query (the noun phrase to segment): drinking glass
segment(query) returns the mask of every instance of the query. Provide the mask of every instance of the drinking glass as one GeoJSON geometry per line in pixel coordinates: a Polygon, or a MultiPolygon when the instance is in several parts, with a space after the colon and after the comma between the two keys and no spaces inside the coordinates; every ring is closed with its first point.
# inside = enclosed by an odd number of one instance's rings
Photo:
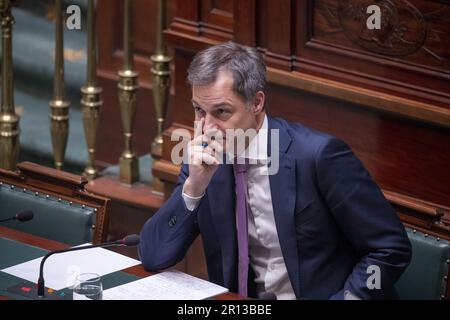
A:
{"type": "Polygon", "coordinates": [[[102,285],[101,278],[98,274],[92,273],[81,273],[76,277],[76,281],[73,290],[73,300],[102,300],[103,287],[102,285]]]}

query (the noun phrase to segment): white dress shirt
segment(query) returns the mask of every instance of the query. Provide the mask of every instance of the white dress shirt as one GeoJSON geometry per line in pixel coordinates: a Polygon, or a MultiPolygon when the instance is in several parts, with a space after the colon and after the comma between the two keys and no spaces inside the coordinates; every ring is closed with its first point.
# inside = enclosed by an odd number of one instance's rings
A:
{"type": "MultiPolygon", "coordinates": [[[[247,181],[248,203],[250,210],[248,217],[249,247],[250,264],[255,274],[255,281],[257,288],[257,295],[266,292],[273,292],[277,297],[277,299],[296,299],[287,271],[280,245],[276,227],[272,202],[267,162],[268,132],[268,119],[266,115],[263,124],[256,136],[252,140],[245,153],[246,157],[250,159],[250,165],[247,171],[247,181]]],[[[187,195],[183,192],[182,194],[187,208],[192,212],[198,205],[201,197],[194,198],[187,195]]]]}

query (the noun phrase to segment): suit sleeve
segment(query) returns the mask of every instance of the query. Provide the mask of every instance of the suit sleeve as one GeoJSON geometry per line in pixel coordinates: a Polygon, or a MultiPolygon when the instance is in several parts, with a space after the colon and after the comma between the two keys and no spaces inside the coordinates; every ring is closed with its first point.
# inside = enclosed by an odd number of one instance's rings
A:
{"type": "Polygon", "coordinates": [[[199,233],[197,221],[197,213],[201,203],[194,211],[189,211],[182,196],[182,189],[185,181],[188,175],[188,169],[187,165],[183,165],[180,172],[178,182],[172,194],[165,204],[145,223],[141,231],[140,236],[141,240],[138,249],[139,256],[144,268],[148,271],[156,271],[170,267],[174,265],[183,259],[188,249],[199,233]]]}
{"type": "Polygon", "coordinates": [[[360,161],[352,152],[346,144],[339,140],[333,138],[324,143],[316,157],[316,167],[319,187],[340,229],[353,247],[359,259],[345,282],[344,288],[331,298],[343,299],[345,293],[350,293],[361,299],[380,299],[385,296],[384,291],[390,291],[397,280],[409,264],[411,257],[411,246],[405,230],[397,215],[360,161]],[[379,285],[370,277],[376,274],[379,269],[380,280],[379,285]],[[368,282],[373,285],[368,287],[368,282]]]}

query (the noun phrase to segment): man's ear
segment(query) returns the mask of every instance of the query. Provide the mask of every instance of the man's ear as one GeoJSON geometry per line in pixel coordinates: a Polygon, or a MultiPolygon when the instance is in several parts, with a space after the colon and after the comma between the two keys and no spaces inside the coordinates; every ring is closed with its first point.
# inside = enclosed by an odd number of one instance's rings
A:
{"type": "Polygon", "coordinates": [[[260,91],[258,91],[255,95],[253,102],[253,104],[252,109],[255,115],[257,115],[261,113],[264,109],[265,103],[265,96],[264,92],[260,91]]]}

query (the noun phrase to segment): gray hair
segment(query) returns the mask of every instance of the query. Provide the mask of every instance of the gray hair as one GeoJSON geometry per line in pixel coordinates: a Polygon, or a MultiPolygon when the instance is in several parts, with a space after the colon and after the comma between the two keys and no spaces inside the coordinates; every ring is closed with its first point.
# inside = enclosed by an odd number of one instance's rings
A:
{"type": "Polygon", "coordinates": [[[233,87],[234,91],[243,98],[250,104],[258,91],[264,91],[266,83],[266,67],[263,59],[260,53],[254,48],[242,45],[230,41],[210,47],[196,54],[188,69],[188,81],[191,86],[196,85],[208,85],[213,83],[216,79],[219,71],[223,69],[231,72],[234,80],[233,87]]]}

